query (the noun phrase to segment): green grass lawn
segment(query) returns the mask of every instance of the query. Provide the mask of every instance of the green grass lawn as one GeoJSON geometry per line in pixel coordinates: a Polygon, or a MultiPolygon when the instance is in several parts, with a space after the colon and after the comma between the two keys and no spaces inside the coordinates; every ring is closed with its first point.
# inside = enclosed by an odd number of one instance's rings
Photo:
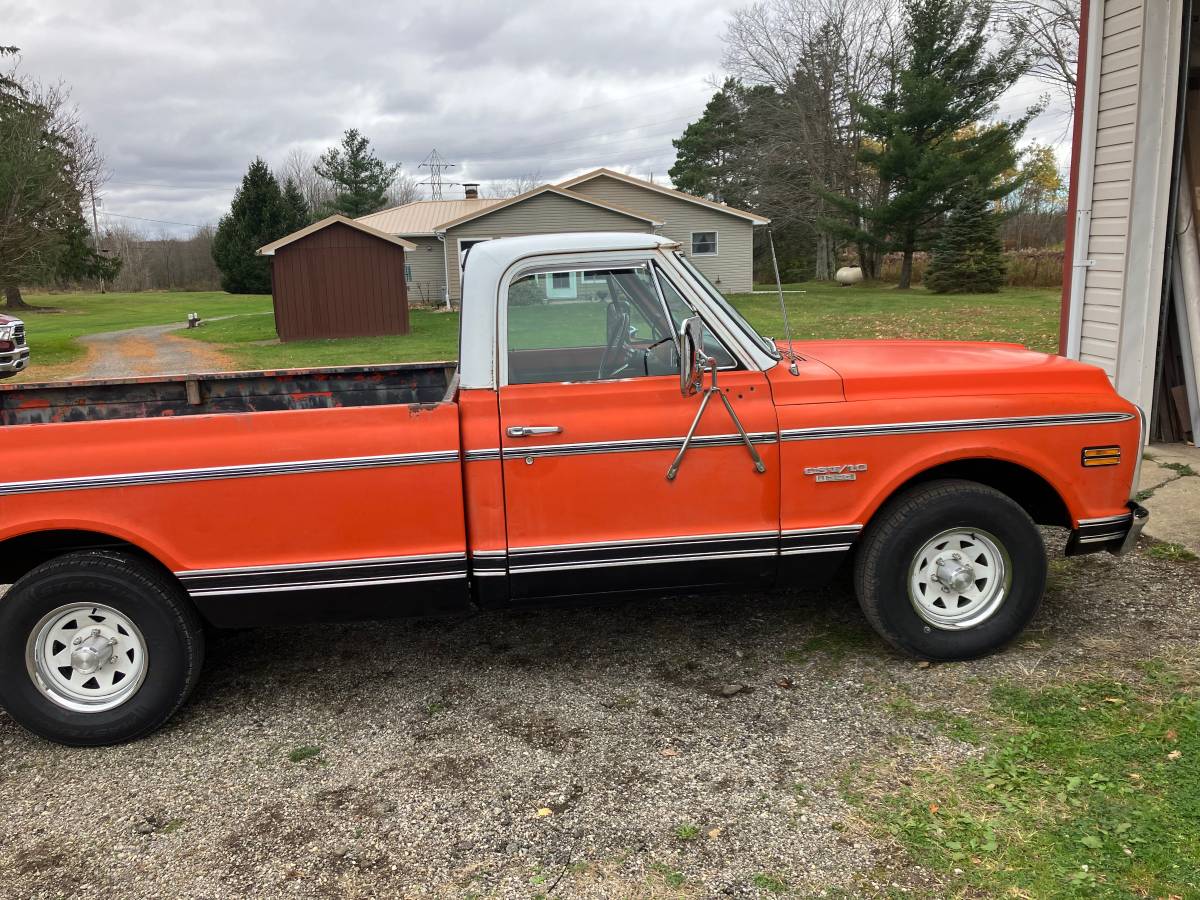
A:
{"type": "MultiPolygon", "coordinates": [[[[25,323],[35,371],[42,366],[61,366],[79,360],[86,351],[75,339],[84,335],[148,325],[166,324],[185,320],[188,312],[197,312],[206,317],[236,314],[270,312],[271,297],[230,295],[223,292],[144,292],[140,293],[79,294],[27,294],[25,298],[35,309],[19,311],[18,315],[25,323]]],[[[254,317],[266,321],[274,334],[270,316],[254,317]]]]}
{"type": "MultiPolygon", "coordinates": [[[[192,311],[208,320],[203,327],[180,334],[217,345],[241,368],[259,369],[455,359],[458,351],[458,314],[420,309],[411,312],[412,333],[406,336],[279,343],[274,330],[270,297],[258,295],[150,292],[130,294],[29,295],[28,301],[38,306],[57,307],[62,312],[28,311],[24,313],[34,360],[33,378],[39,368],[68,364],[80,358],[85,350],[74,339],[89,333],[181,321],[192,311]]],[[[871,284],[843,288],[825,282],[784,286],[807,292],[784,294],[795,338],[925,338],[1017,341],[1033,349],[1053,352],[1057,345],[1059,291],[1055,289],[1007,289],[995,295],[934,295],[919,287],[902,293],[887,285],[871,284]]],[[[739,294],[730,299],[762,333],[781,339],[783,327],[777,299],[773,294],[739,294]]],[[[533,316],[539,307],[521,308],[533,316]]]]}
{"type": "MultiPolygon", "coordinates": [[[[905,338],[971,339],[1015,341],[1048,353],[1056,351],[1060,294],[1057,289],[1007,289],[995,295],[934,295],[919,287],[902,293],[889,286],[874,285],[843,288],[825,283],[786,287],[806,290],[806,294],[784,294],[793,333],[796,338],[905,338]]],[[[222,345],[242,367],[259,368],[453,359],[457,356],[458,314],[414,309],[411,314],[412,334],[396,337],[276,343],[272,320],[268,316],[213,322],[186,335],[222,345]]],[[[784,336],[777,296],[761,294],[732,295],[731,300],[761,332],[777,338],[784,336]]],[[[520,312],[534,317],[542,307],[518,307],[520,312]]]]}
{"type": "MultiPolygon", "coordinates": [[[[1097,680],[1068,682],[1037,690],[1004,681],[993,688],[990,713],[994,724],[967,738],[981,745],[981,754],[951,769],[919,765],[898,783],[895,770],[859,774],[849,792],[867,820],[902,843],[918,863],[950,876],[950,896],[989,897],[1200,897],[1200,704],[1195,673],[1153,659],[1144,664],[1137,683],[1097,680]]],[[[934,709],[923,710],[923,716],[936,721],[936,700],[934,709]]]]}
{"type": "Polygon", "coordinates": [[[454,360],[458,356],[459,318],[458,313],[411,309],[410,314],[410,335],[345,339],[311,340],[279,343],[272,316],[247,316],[206,323],[197,329],[186,332],[186,336],[216,344],[233,358],[239,367],[251,370],[316,366],[354,365],[377,363],[454,360]]]}
{"type": "MultiPolygon", "coordinates": [[[[797,338],[917,338],[959,340],[1013,341],[1043,352],[1057,352],[1061,290],[1056,288],[1008,288],[991,295],[934,294],[921,287],[899,292],[893,286],[873,283],[844,287],[827,283],[784,285],[785,290],[805,290],[805,294],[784,294],[793,335],[797,338]]],[[[784,335],[777,294],[732,295],[733,303],[759,331],[778,339],[784,335]]],[[[774,291],[774,285],[756,285],[756,291],[774,291]]]]}

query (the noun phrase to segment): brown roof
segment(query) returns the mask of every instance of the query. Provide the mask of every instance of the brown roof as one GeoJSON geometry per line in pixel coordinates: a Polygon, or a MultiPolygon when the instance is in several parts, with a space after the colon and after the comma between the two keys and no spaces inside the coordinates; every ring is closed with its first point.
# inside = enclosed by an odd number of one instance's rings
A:
{"type": "Polygon", "coordinates": [[[599,168],[592,171],[560,183],[558,187],[567,189],[600,176],[607,176],[623,182],[700,205],[706,206],[732,215],[751,220],[754,225],[768,225],[770,220],[760,215],[670,188],[605,168],[599,168]]]}
{"type": "Polygon", "coordinates": [[[258,255],[272,256],[279,249],[291,243],[307,236],[332,224],[338,223],[346,225],[357,230],[402,247],[406,250],[416,250],[416,245],[395,236],[339,214],[335,214],[330,216],[264,246],[257,251],[258,255]]]}
{"type": "Polygon", "coordinates": [[[526,192],[501,201],[495,201],[491,207],[468,213],[457,218],[443,223],[436,230],[441,233],[450,228],[498,210],[532,198],[545,193],[551,193],[638,219],[655,226],[664,224],[645,214],[607,203],[585,195],[564,190],[561,187],[549,184],[544,184],[526,192]]]}
{"type": "Polygon", "coordinates": [[[498,198],[473,198],[452,200],[426,200],[416,201],[360,217],[357,221],[390,234],[405,235],[433,235],[442,224],[472,213],[505,202],[498,198]]]}

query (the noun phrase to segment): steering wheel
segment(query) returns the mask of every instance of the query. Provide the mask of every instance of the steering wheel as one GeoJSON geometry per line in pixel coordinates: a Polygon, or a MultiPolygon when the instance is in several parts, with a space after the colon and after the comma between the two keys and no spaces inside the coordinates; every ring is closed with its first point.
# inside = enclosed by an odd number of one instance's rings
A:
{"type": "Polygon", "coordinates": [[[633,350],[630,338],[631,311],[627,300],[615,299],[610,302],[606,309],[606,346],[598,368],[597,379],[602,380],[615,377],[628,368],[633,355],[633,350]]]}

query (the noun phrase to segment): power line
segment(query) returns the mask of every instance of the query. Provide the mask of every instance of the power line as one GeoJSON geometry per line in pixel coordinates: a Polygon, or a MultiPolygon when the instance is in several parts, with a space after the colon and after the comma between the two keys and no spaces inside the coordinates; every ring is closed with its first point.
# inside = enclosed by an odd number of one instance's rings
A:
{"type": "Polygon", "coordinates": [[[123,179],[109,178],[106,183],[120,184],[125,185],[169,189],[198,190],[225,190],[229,188],[229,184],[221,185],[190,185],[140,182],[134,181],[128,181],[123,179]]]}
{"type": "MultiPolygon", "coordinates": [[[[561,147],[569,145],[593,143],[599,138],[622,134],[663,125],[672,125],[690,121],[698,116],[698,112],[687,115],[601,132],[591,132],[584,136],[518,146],[507,145],[502,148],[496,148],[470,154],[471,158],[478,161],[488,161],[489,157],[513,151],[526,152],[554,147],[561,147]]],[[[144,187],[178,190],[228,190],[230,185],[188,185],[142,182],[110,177],[107,183],[144,187]]],[[[633,141],[657,136],[656,134],[636,135],[627,140],[633,141]]],[[[612,141],[608,145],[620,144],[624,141],[612,141]]],[[[674,130],[660,134],[675,133],[674,130]]],[[[586,109],[591,107],[582,107],[578,109],[586,109]]]]}
{"type": "MultiPolygon", "coordinates": [[[[596,138],[625,133],[663,125],[680,123],[689,121],[696,117],[696,113],[690,115],[645,123],[626,128],[603,132],[592,132],[582,137],[532,144],[523,145],[515,149],[527,151],[547,148],[566,144],[585,143],[594,142],[596,138]]],[[[514,148],[510,145],[506,145],[502,150],[486,150],[481,153],[486,154],[494,154],[500,152],[506,152],[514,148]]],[[[477,153],[472,155],[477,157],[477,153]]]]}
{"type": "MultiPolygon", "coordinates": [[[[605,147],[597,147],[595,151],[584,155],[577,155],[544,160],[544,164],[549,168],[575,163],[597,163],[610,167],[617,164],[607,152],[605,147]]],[[[658,139],[622,148],[619,153],[624,158],[643,151],[652,151],[660,147],[663,153],[675,153],[674,148],[658,139]]]]}
{"type": "Polygon", "coordinates": [[[160,224],[175,225],[196,228],[204,228],[209,226],[198,224],[148,218],[114,213],[106,211],[98,211],[98,215],[149,222],[160,224]]]}
{"type": "Polygon", "coordinates": [[[693,83],[693,79],[688,79],[671,85],[648,91],[627,95],[598,103],[580,107],[575,107],[568,110],[564,110],[562,114],[581,111],[619,103],[624,103],[631,99],[649,95],[653,95],[676,90],[685,85],[693,83]]]}

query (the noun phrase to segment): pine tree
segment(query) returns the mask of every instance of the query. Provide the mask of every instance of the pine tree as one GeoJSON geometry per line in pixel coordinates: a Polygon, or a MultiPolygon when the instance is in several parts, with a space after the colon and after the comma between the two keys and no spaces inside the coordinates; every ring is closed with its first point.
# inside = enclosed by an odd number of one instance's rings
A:
{"type": "Polygon", "coordinates": [[[867,142],[858,159],[877,171],[885,190],[876,204],[860,204],[847,197],[838,202],[844,210],[867,223],[867,230],[851,236],[867,240],[885,250],[900,250],[904,256],[898,288],[910,287],[913,252],[927,248],[936,236],[936,230],[968,184],[986,185],[985,196],[997,200],[1021,186],[1019,177],[1003,177],[1017,165],[1016,143],[1039,108],[1032,108],[1013,121],[984,124],[995,114],[997,101],[1029,68],[1028,54],[1013,41],[996,39],[990,26],[991,4],[985,0],[905,0],[903,59],[896,62],[895,87],[884,94],[878,103],[858,105],[867,142]]]}
{"type": "Polygon", "coordinates": [[[676,152],[676,160],[667,174],[678,189],[723,202],[731,202],[730,195],[736,198],[742,193],[735,184],[736,158],[744,140],[742,129],[743,110],[740,101],[745,90],[735,79],[726,79],[720,91],[713,95],[700,118],[687,126],[680,138],[671,140],[676,152]]]}
{"type": "Polygon", "coordinates": [[[278,181],[261,158],[255,158],[234,197],[229,213],[220,219],[213,241],[213,258],[221,272],[223,289],[231,293],[269,293],[271,289],[270,259],[256,255],[259,248],[294,231],[294,213],[285,202],[278,181]]]}
{"type": "Polygon", "coordinates": [[[951,212],[933,251],[932,261],[925,278],[926,285],[936,293],[995,293],[1003,285],[1006,267],[1002,242],[998,233],[998,217],[989,207],[990,203],[984,191],[975,188],[967,190],[951,212]]]}
{"type": "MultiPolygon", "coordinates": [[[[120,260],[98,254],[81,210],[84,188],[103,164],[90,137],[70,111],[64,111],[67,97],[63,88],[47,88],[29,79],[19,79],[14,70],[0,73],[0,177],[0,284],[8,310],[28,308],[21,294],[22,283],[112,277],[120,269],[120,260]]],[[[17,48],[0,45],[0,59],[15,55],[17,48]]]]}
{"type": "Polygon", "coordinates": [[[285,180],[283,187],[283,201],[288,213],[290,231],[298,230],[308,225],[313,219],[306,200],[296,182],[293,178],[289,177],[285,180]]]}
{"type": "Polygon", "coordinates": [[[102,255],[96,248],[97,243],[80,210],[79,215],[73,215],[62,231],[62,246],[54,273],[55,277],[63,281],[94,280],[113,281],[120,273],[124,261],[119,257],[102,255]]]}
{"type": "Polygon", "coordinates": [[[329,148],[314,167],[316,173],[332,182],[336,192],[331,211],[355,218],[377,211],[387,206],[387,192],[400,169],[399,164],[385,163],[376,157],[368,139],[354,128],[345,132],[340,147],[329,148]]]}

